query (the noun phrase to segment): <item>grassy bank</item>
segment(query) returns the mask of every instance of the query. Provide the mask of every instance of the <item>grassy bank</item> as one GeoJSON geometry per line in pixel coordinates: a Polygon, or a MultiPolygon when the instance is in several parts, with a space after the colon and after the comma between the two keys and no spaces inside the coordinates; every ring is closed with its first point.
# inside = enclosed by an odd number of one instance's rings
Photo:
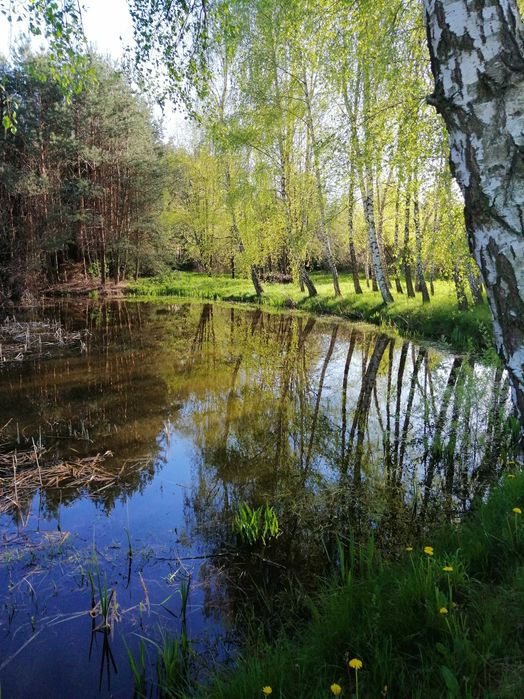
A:
{"type": "Polygon", "coordinates": [[[332,576],[315,595],[305,599],[299,588],[296,593],[309,618],[292,616],[294,605],[287,606],[289,618],[281,620],[285,631],[275,632],[272,641],[262,632],[263,620],[250,619],[247,644],[233,669],[217,669],[205,684],[198,684],[193,671],[191,641],[185,636],[163,639],[156,649],[156,668],[153,672],[143,647],[138,658],[130,655],[138,696],[178,697],[182,699],[253,699],[264,696],[263,688],[279,699],[326,699],[330,696],[398,699],[447,698],[513,699],[524,696],[524,476],[524,471],[507,472],[485,502],[479,502],[465,520],[445,525],[407,546],[393,540],[384,555],[375,547],[373,535],[359,545],[352,540],[340,542],[337,560],[333,561],[332,576]]]}
{"type": "Polygon", "coordinates": [[[209,699],[245,699],[263,696],[262,687],[271,687],[273,696],[283,699],[320,699],[332,696],[330,685],[339,685],[342,697],[411,697],[513,698],[524,696],[524,527],[520,510],[524,511],[524,472],[506,476],[487,501],[462,524],[448,527],[413,544],[413,550],[401,548],[393,559],[384,560],[374,546],[372,538],[361,548],[349,541],[339,561],[339,578],[311,601],[312,619],[291,637],[282,638],[273,645],[254,641],[232,673],[219,676],[196,696],[209,699]],[[353,657],[363,662],[360,671],[347,666],[353,657]]]}
{"type": "Polygon", "coordinates": [[[211,277],[195,273],[181,272],[162,277],[141,279],[128,285],[125,292],[134,296],[153,297],[176,296],[249,303],[259,303],[279,308],[294,308],[313,313],[329,314],[353,320],[362,320],[375,324],[393,327],[403,334],[443,342],[461,350],[482,350],[492,346],[491,318],[488,305],[472,306],[466,311],[458,311],[452,283],[438,280],[435,284],[435,293],[430,304],[422,305],[419,294],[416,299],[408,299],[404,294],[387,307],[382,302],[380,293],[366,289],[362,295],[355,294],[349,275],[341,275],[342,298],[334,298],[330,275],[318,273],[312,275],[319,295],[311,299],[294,284],[264,284],[264,294],[258,300],[249,280],[218,276],[211,277]]]}

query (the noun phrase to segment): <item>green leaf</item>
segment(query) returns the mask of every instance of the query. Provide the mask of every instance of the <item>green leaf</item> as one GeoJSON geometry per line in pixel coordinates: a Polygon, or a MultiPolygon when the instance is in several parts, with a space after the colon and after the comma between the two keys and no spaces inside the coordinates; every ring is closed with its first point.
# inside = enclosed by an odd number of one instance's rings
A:
{"type": "Polygon", "coordinates": [[[450,696],[455,697],[459,695],[460,687],[457,679],[451,670],[446,666],[441,666],[440,670],[450,696]]]}

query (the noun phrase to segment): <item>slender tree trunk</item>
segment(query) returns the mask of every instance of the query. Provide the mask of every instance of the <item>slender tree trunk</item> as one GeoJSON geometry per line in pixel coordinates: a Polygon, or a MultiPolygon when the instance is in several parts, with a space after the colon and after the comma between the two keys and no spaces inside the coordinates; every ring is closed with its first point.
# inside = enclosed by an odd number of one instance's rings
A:
{"type": "Polygon", "coordinates": [[[348,237],[350,261],[354,286],[355,293],[359,294],[363,293],[360,283],[354,243],[354,214],[355,196],[354,192],[355,186],[354,168],[351,164],[350,174],[350,178],[348,194],[348,237]]]}
{"type": "Polygon", "coordinates": [[[485,302],[482,294],[482,286],[479,280],[478,273],[476,269],[474,269],[472,261],[468,261],[467,270],[467,274],[468,282],[475,305],[481,305],[485,302]]]}
{"type": "Polygon", "coordinates": [[[320,216],[320,236],[322,241],[326,262],[332,275],[334,292],[336,297],[341,296],[341,293],[338,276],[338,272],[332,250],[326,223],[324,196],[320,166],[319,151],[314,128],[311,105],[311,98],[309,90],[306,72],[303,69],[303,74],[302,81],[306,106],[306,120],[310,138],[313,156],[313,163],[315,174],[317,200],[320,216]]]}
{"type": "Polygon", "coordinates": [[[409,189],[407,190],[405,204],[405,214],[404,237],[402,256],[407,295],[411,298],[415,298],[416,294],[413,286],[412,275],[410,260],[409,240],[410,234],[410,219],[411,197],[409,189]]]}
{"type": "Polygon", "coordinates": [[[395,279],[395,284],[397,293],[403,294],[403,290],[399,274],[399,262],[398,258],[399,242],[399,220],[400,198],[400,187],[397,183],[397,189],[395,203],[395,212],[394,235],[394,257],[395,279]]]}
{"type": "Polygon", "coordinates": [[[461,310],[468,310],[468,302],[465,290],[463,280],[456,260],[453,264],[453,268],[452,273],[456,292],[458,308],[461,310]]]}
{"type": "Polygon", "coordinates": [[[416,255],[416,266],[417,280],[422,296],[423,303],[430,303],[430,298],[424,275],[422,259],[422,239],[420,225],[418,194],[415,192],[413,204],[413,210],[415,233],[416,255]]]}
{"type": "Polygon", "coordinates": [[[317,295],[317,291],[315,286],[304,265],[300,263],[299,270],[299,278],[302,290],[303,287],[307,288],[308,294],[310,298],[317,295]]]}
{"type": "Polygon", "coordinates": [[[361,177],[361,190],[368,235],[368,244],[374,271],[374,278],[380,290],[384,303],[388,304],[393,302],[393,298],[389,289],[386,277],[383,269],[382,262],[375,225],[374,214],[373,194],[372,179],[368,170],[365,183],[361,177]]]}
{"type": "Polygon", "coordinates": [[[515,0],[424,0],[428,40],[435,90],[428,100],[443,115],[448,131],[452,170],[465,198],[465,216],[470,248],[479,266],[493,317],[495,339],[498,351],[505,363],[512,383],[515,406],[524,426],[524,233],[523,226],[524,188],[524,113],[522,96],[524,91],[524,31],[515,0]]]}

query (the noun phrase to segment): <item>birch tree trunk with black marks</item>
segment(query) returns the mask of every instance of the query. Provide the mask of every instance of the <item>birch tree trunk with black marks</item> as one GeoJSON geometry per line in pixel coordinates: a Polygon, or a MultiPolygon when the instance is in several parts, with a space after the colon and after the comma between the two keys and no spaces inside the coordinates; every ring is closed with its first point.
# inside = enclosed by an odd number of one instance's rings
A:
{"type": "Polygon", "coordinates": [[[397,185],[395,204],[394,240],[393,248],[394,252],[395,284],[397,293],[403,294],[403,290],[399,274],[399,262],[398,258],[399,242],[399,221],[400,199],[400,187],[397,185]]]}
{"type": "Polygon", "coordinates": [[[428,101],[435,106],[446,122],[450,151],[451,168],[464,196],[466,225],[470,248],[479,266],[493,317],[495,339],[498,351],[505,363],[511,380],[515,405],[520,418],[524,422],[524,31],[515,0],[424,0],[428,42],[435,88],[428,101]]]}
{"type": "Polygon", "coordinates": [[[393,298],[391,294],[383,267],[376,229],[374,215],[373,188],[373,181],[371,175],[368,170],[365,180],[361,178],[360,188],[362,194],[364,213],[367,228],[369,249],[374,272],[374,277],[382,296],[384,303],[388,304],[393,302],[393,298]]]}
{"type": "Polygon", "coordinates": [[[418,196],[417,190],[415,190],[413,205],[413,212],[415,232],[416,262],[416,268],[417,282],[421,292],[423,303],[430,303],[430,298],[425,279],[422,258],[422,236],[420,224],[420,220],[418,196]]]}
{"type": "Polygon", "coordinates": [[[415,298],[416,294],[413,286],[411,265],[410,258],[410,247],[409,243],[410,235],[410,220],[411,198],[409,187],[406,193],[405,208],[405,213],[404,236],[402,256],[403,268],[405,279],[407,296],[411,298],[415,298]]]}
{"type": "Polygon", "coordinates": [[[320,218],[320,236],[322,241],[325,259],[332,276],[334,292],[336,297],[341,296],[338,273],[327,228],[325,210],[324,195],[320,165],[319,151],[313,121],[310,90],[308,84],[307,76],[305,70],[303,70],[302,83],[306,108],[306,122],[311,142],[317,196],[320,218]]]}
{"type": "Polygon", "coordinates": [[[355,197],[355,184],[354,167],[352,162],[350,169],[350,176],[348,192],[348,241],[350,261],[353,280],[355,293],[359,294],[363,293],[360,283],[358,271],[358,267],[355,250],[354,239],[354,219],[355,197]]]}

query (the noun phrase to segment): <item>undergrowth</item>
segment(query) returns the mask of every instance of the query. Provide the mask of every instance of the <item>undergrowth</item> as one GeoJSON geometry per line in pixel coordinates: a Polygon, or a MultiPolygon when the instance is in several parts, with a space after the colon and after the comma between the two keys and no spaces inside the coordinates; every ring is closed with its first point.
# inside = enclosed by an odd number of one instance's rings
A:
{"type": "Polygon", "coordinates": [[[507,699],[524,696],[524,529],[524,472],[510,473],[464,521],[451,523],[405,547],[393,542],[386,555],[380,552],[371,533],[365,543],[358,545],[352,538],[339,543],[337,560],[333,562],[333,579],[308,601],[309,619],[295,624],[293,630],[281,634],[272,642],[254,625],[248,642],[232,671],[217,669],[215,675],[204,684],[182,689],[173,695],[160,689],[160,695],[217,699],[250,699],[263,696],[263,688],[279,699],[319,699],[334,696],[370,698],[446,697],[507,699]]]}
{"type": "Polygon", "coordinates": [[[442,342],[460,350],[479,351],[491,350],[493,344],[490,312],[486,303],[480,306],[472,306],[466,311],[458,310],[452,284],[442,280],[435,282],[435,293],[429,304],[422,304],[420,297],[409,299],[406,295],[396,296],[394,303],[387,306],[383,304],[380,293],[366,289],[362,295],[355,294],[348,274],[340,276],[342,294],[341,298],[334,298],[330,276],[319,272],[311,275],[319,293],[311,299],[294,284],[274,284],[264,283],[264,292],[260,298],[256,296],[248,279],[232,279],[226,276],[211,276],[187,272],[178,272],[162,277],[145,278],[129,284],[126,289],[127,295],[150,298],[172,296],[266,305],[275,308],[299,309],[307,312],[337,316],[352,320],[360,320],[397,329],[403,334],[442,342]]]}

